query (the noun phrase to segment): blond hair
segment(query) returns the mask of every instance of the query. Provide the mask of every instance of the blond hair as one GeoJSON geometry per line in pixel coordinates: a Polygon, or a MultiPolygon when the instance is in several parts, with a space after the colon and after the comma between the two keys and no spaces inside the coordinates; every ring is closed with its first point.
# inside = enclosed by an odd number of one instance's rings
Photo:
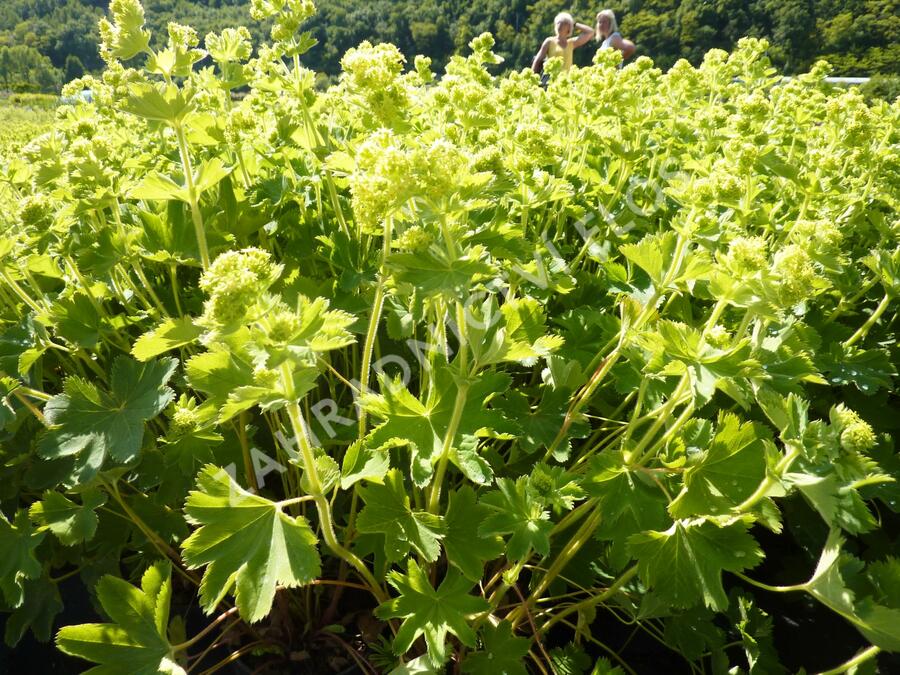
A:
{"type": "Polygon", "coordinates": [[[557,14],[554,20],[554,27],[558,26],[563,23],[568,23],[573,31],[575,27],[575,22],[573,17],[570,13],[566,12],[562,12],[557,14]]]}
{"type": "Polygon", "coordinates": [[[604,9],[597,13],[595,28],[597,42],[602,40],[599,26],[601,17],[606,17],[610,23],[610,30],[609,35],[618,32],[618,27],[616,18],[612,9],[604,9]]]}

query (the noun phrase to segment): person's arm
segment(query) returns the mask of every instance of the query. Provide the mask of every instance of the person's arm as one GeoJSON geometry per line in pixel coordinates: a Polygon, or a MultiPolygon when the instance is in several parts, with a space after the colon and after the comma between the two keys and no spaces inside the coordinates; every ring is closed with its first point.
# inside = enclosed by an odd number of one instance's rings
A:
{"type": "Polygon", "coordinates": [[[549,41],[554,38],[546,38],[538,52],[534,58],[532,65],[532,70],[537,73],[540,74],[542,70],[544,60],[546,59],[549,47],[549,41]]]}
{"type": "Polygon", "coordinates": [[[618,35],[614,35],[611,40],[610,45],[611,47],[620,51],[623,55],[623,61],[628,59],[634,54],[636,47],[632,41],[625,39],[618,35]]]}
{"type": "Polygon", "coordinates": [[[575,28],[582,32],[573,40],[573,49],[582,46],[593,38],[595,34],[595,30],[586,24],[576,23],[575,28]]]}

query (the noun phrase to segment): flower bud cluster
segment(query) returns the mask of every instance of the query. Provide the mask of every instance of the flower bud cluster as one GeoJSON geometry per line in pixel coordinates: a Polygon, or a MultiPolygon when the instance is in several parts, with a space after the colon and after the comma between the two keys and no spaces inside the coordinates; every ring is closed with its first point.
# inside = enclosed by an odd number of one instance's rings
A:
{"type": "Polygon", "coordinates": [[[458,189],[461,177],[469,171],[469,159],[460,147],[442,139],[405,148],[392,132],[382,129],[361,145],[357,154],[357,171],[351,176],[351,190],[353,207],[357,217],[366,226],[375,227],[414,196],[433,204],[458,189]]]}
{"type": "Polygon", "coordinates": [[[350,96],[364,110],[385,123],[390,123],[398,117],[402,117],[409,106],[409,94],[407,85],[401,76],[405,58],[398,48],[389,44],[372,45],[369,41],[364,41],[358,47],[349,49],[341,61],[342,72],[341,82],[350,96]]]}
{"type": "Polygon", "coordinates": [[[300,26],[317,12],[313,0],[252,0],[250,10],[251,17],[259,22],[271,18],[273,23],[270,33],[273,40],[290,50],[291,44],[297,36],[300,26]]]}
{"type": "Polygon", "coordinates": [[[171,437],[181,436],[189,433],[193,431],[198,427],[200,420],[197,409],[197,402],[194,398],[183,393],[176,402],[169,413],[170,419],[170,423],[168,434],[171,437]]]}
{"type": "Polygon", "coordinates": [[[727,252],[721,259],[731,272],[740,277],[745,277],[753,275],[769,267],[768,259],[767,242],[762,237],[754,236],[736,236],[729,244],[727,252]]]}
{"type": "Polygon", "coordinates": [[[866,422],[854,411],[839,403],[832,411],[832,422],[840,429],[840,442],[843,449],[849,452],[861,453],[869,450],[875,446],[877,439],[871,426],[866,422]]]}
{"type": "Polygon", "coordinates": [[[812,296],[819,281],[821,280],[805,247],[794,244],[789,244],[776,252],[773,262],[773,271],[780,280],[780,294],[783,302],[790,307],[812,296]]]}
{"type": "Polygon", "coordinates": [[[240,322],[245,319],[266,291],[280,275],[281,266],[273,263],[269,252],[256,248],[247,248],[239,251],[229,251],[220,255],[204,273],[200,280],[200,287],[210,296],[205,305],[204,319],[215,324],[228,326],[240,322]]]}
{"type": "Polygon", "coordinates": [[[398,248],[412,252],[420,252],[425,250],[434,242],[434,236],[419,225],[412,225],[397,239],[397,244],[398,248]]]}

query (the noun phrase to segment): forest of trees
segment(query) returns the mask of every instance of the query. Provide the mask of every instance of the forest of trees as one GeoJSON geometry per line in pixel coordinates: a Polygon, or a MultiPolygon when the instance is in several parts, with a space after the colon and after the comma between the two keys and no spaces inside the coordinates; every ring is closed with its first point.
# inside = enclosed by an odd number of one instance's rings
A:
{"type": "MultiPolygon", "coordinates": [[[[742,35],[767,37],[772,45],[770,58],[788,73],[804,71],[818,58],[828,59],[838,75],[900,75],[900,0],[627,0],[606,4],[618,14],[622,34],[636,42],[639,54],[649,55],[663,69],[683,57],[696,64],[710,47],[729,49],[742,35]]],[[[430,56],[438,67],[472,38],[483,31],[493,32],[507,68],[527,67],[542,38],[551,32],[554,14],[568,9],[581,21],[593,23],[593,17],[604,5],[576,0],[567,4],[554,0],[316,0],[319,10],[310,27],[320,42],[305,58],[306,66],[333,75],[338,71],[340,55],[363,40],[394,42],[408,57],[418,53],[430,56]]],[[[0,4],[0,86],[7,89],[53,90],[66,80],[101,67],[97,46],[97,20],[103,15],[109,0],[3,0],[0,4]]],[[[148,24],[158,38],[165,38],[165,24],[172,18],[196,28],[200,34],[232,25],[246,25],[260,38],[266,30],[249,18],[249,0],[144,0],[148,24]]],[[[578,53],[579,62],[590,62],[591,48],[578,53]]]]}

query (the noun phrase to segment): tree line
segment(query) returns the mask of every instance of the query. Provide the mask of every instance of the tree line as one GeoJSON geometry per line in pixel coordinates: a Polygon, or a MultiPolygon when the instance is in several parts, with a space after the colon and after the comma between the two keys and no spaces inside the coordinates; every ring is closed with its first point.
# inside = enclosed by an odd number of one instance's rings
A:
{"type": "MultiPolygon", "coordinates": [[[[592,23],[597,11],[605,6],[617,12],[621,32],[638,45],[637,55],[648,55],[663,69],[683,57],[696,64],[710,48],[730,49],[741,36],[767,37],[771,43],[770,58],[788,73],[802,72],[821,57],[830,61],[839,75],[900,75],[900,14],[897,0],[629,0],[602,5],[579,0],[566,4],[551,0],[317,0],[319,11],[309,27],[320,43],[304,57],[307,67],[333,76],[337,74],[342,53],[364,40],[393,42],[410,58],[415,54],[430,55],[438,69],[475,36],[487,30],[494,34],[506,68],[519,69],[527,66],[544,37],[550,34],[555,13],[568,9],[581,21],[592,23]]],[[[97,21],[105,12],[109,0],[4,0],[0,5],[0,86],[9,90],[54,90],[63,82],[102,67],[97,48],[97,21]]],[[[165,25],[173,18],[196,28],[200,35],[228,26],[247,25],[259,40],[268,28],[249,19],[248,0],[144,0],[148,24],[157,40],[165,39],[165,25]]],[[[592,49],[582,49],[576,58],[583,64],[591,61],[592,49]]]]}

